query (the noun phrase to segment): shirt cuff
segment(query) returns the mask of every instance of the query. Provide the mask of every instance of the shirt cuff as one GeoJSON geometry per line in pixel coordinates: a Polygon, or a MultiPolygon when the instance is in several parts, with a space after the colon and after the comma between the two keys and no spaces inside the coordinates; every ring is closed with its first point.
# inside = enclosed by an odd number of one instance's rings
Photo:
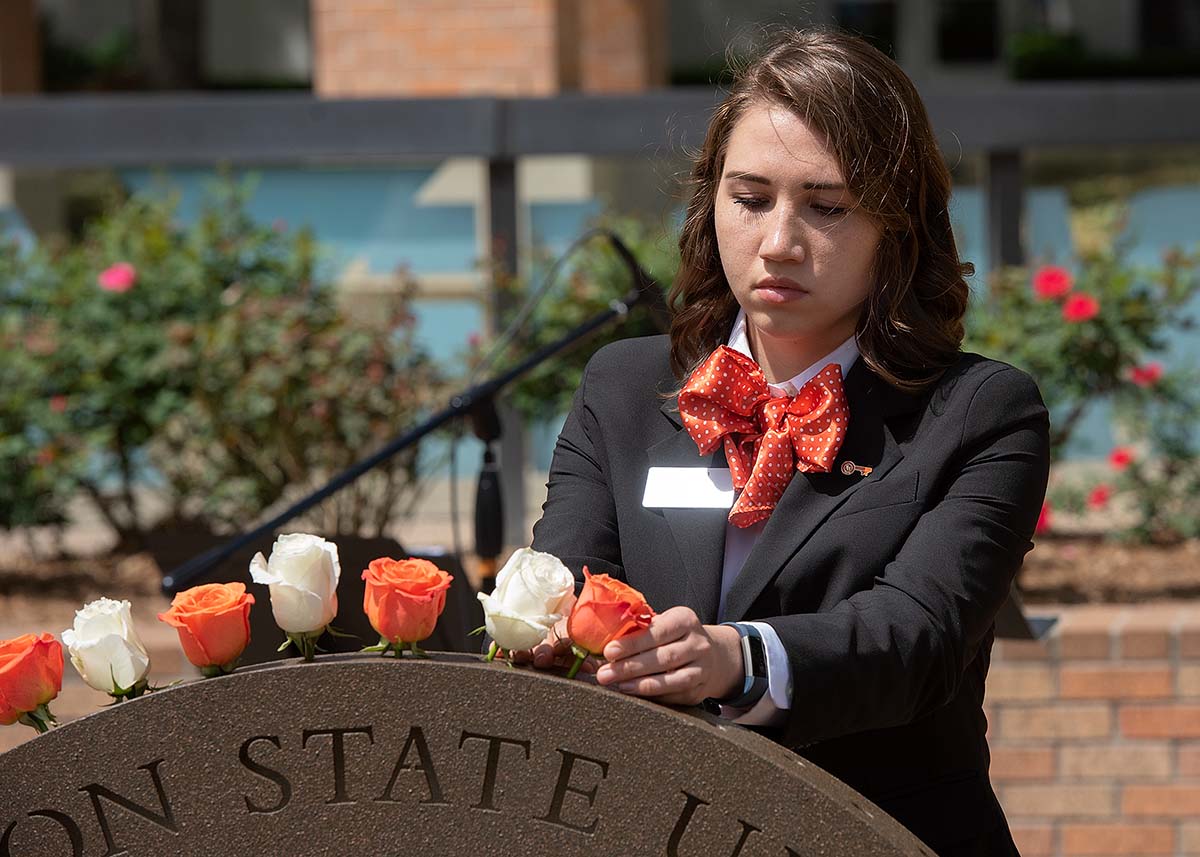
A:
{"type": "Polygon", "coordinates": [[[779,726],[787,720],[787,711],[791,708],[792,685],[790,667],[786,651],[776,631],[770,624],[759,622],[747,622],[738,624],[752,625],[760,631],[766,652],[768,687],[758,702],[748,709],[720,706],[720,716],[742,725],[779,726]]]}

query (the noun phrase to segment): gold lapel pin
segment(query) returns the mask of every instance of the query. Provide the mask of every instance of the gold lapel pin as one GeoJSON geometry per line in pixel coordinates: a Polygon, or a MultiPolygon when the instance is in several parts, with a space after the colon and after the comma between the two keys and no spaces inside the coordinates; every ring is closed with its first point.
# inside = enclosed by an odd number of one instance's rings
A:
{"type": "Polygon", "coordinates": [[[846,461],[842,463],[840,470],[842,474],[848,476],[857,473],[862,476],[868,476],[872,471],[872,467],[860,466],[855,464],[851,461],[846,461]]]}

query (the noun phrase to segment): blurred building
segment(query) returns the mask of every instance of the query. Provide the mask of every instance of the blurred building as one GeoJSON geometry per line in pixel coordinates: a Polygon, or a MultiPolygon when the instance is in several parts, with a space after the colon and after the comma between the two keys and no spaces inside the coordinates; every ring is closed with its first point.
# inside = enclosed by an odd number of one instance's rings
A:
{"type": "MultiPolygon", "coordinates": [[[[12,0],[0,5],[0,101],[36,94],[123,93],[145,104],[187,105],[200,96],[271,92],[326,101],[394,99],[562,99],[598,95],[635,97],[712,90],[730,58],[745,54],[773,24],[840,26],[859,33],[898,59],[931,101],[1004,101],[1036,131],[1038,98],[1048,93],[1065,104],[1078,92],[1082,125],[1074,142],[1015,144],[1002,134],[989,144],[986,129],[949,128],[947,154],[957,179],[953,215],[963,254],[983,274],[996,260],[1067,259],[1085,223],[1077,215],[1083,203],[1118,193],[1129,202],[1135,260],[1154,262],[1166,247],[1200,239],[1200,141],[1169,133],[1174,102],[1200,88],[1200,0],[477,0],[12,0]],[[1104,124],[1108,87],[1127,87],[1138,80],[1137,98],[1163,129],[1109,127],[1104,124]],[[951,147],[967,130],[977,133],[975,145],[951,147]]],[[[469,335],[490,326],[491,292],[481,265],[506,227],[516,237],[504,251],[521,272],[530,273],[531,247],[560,252],[601,211],[634,213],[667,223],[680,204],[679,180],[687,168],[667,113],[642,148],[623,154],[519,151],[500,159],[439,153],[398,157],[239,160],[233,167],[259,176],[253,211],[266,220],[311,225],[329,250],[345,292],[361,302],[415,277],[422,335],[438,357],[452,362],[464,353],[469,335]],[[510,160],[513,201],[510,225],[493,202],[510,160]]],[[[185,217],[219,158],[88,164],[85,140],[65,164],[0,167],[0,215],[11,229],[44,235],[74,231],[93,208],[97,189],[115,181],[130,189],[148,189],[164,175],[183,191],[185,217]]],[[[539,433],[530,454],[535,467],[547,466],[554,424],[539,433]]],[[[1181,355],[1200,355],[1196,343],[1178,342],[1181,355]]],[[[137,115],[158,122],[150,106],[137,115]]]]}

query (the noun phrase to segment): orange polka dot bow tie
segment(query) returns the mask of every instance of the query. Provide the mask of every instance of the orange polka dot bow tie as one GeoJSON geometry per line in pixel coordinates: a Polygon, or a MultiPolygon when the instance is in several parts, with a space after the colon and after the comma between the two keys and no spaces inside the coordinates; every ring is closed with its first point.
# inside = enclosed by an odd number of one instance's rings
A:
{"type": "Polygon", "coordinates": [[[792,397],[774,396],[761,370],[752,358],[722,344],[692,374],[677,399],[683,423],[703,456],[712,453],[723,443],[734,486],[739,493],[728,517],[732,524],[743,529],[769,517],[795,472],[830,472],[848,428],[849,412],[843,389],[841,367],[834,362],[827,365],[792,397]]]}

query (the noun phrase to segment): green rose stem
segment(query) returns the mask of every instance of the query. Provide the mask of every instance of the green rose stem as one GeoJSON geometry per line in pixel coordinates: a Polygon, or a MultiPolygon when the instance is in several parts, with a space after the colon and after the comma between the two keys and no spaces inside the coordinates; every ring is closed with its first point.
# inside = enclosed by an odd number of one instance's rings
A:
{"type": "Polygon", "coordinates": [[[576,659],[566,676],[569,680],[574,678],[587,657],[591,653],[574,644],[571,647],[572,652],[576,655],[576,659]]]}
{"type": "Polygon", "coordinates": [[[373,652],[380,652],[382,656],[386,656],[389,651],[396,657],[401,657],[406,647],[414,657],[427,658],[431,656],[418,646],[417,642],[391,641],[381,636],[379,644],[361,649],[362,653],[373,652]]]}
{"type": "Polygon", "coordinates": [[[485,658],[487,662],[493,662],[499,649],[498,645],[494,640],[490,645],[489,650],[485,658]]]}
{"type": "Polygon", "coordinates": [[[122,702],[127,700],[136,698],[155,689],[150,687],[147,679],[144,678],[137,682],[130,688],[121,688],[116,686],[114,681],[114,690],[109,693],[115,703],[122,702]]]}
{"type": "Polygon", "coordinates": [[[223,665],[210,665],[201,668],[201,673],[206,678],[210,678],[234,672],[236,661],[223,665]]]}
{"type": "Polygon", "coordinates": [[[317,640],[324,629],[315,632],[297,633],[287,632],[287,638],[277,651],[282,652],[290,645],[294,645],[299,651],[305,663],[314,661],[317,640]]]}
{"type": "Polygon", "coordinates": [[[35,729],[39,735],[44,733],[57,726],[58,724],[56,719],[49,709],[47,703],[43,703],[37,707],[34,711],[23,713],[18,721],[35,729]]]}

